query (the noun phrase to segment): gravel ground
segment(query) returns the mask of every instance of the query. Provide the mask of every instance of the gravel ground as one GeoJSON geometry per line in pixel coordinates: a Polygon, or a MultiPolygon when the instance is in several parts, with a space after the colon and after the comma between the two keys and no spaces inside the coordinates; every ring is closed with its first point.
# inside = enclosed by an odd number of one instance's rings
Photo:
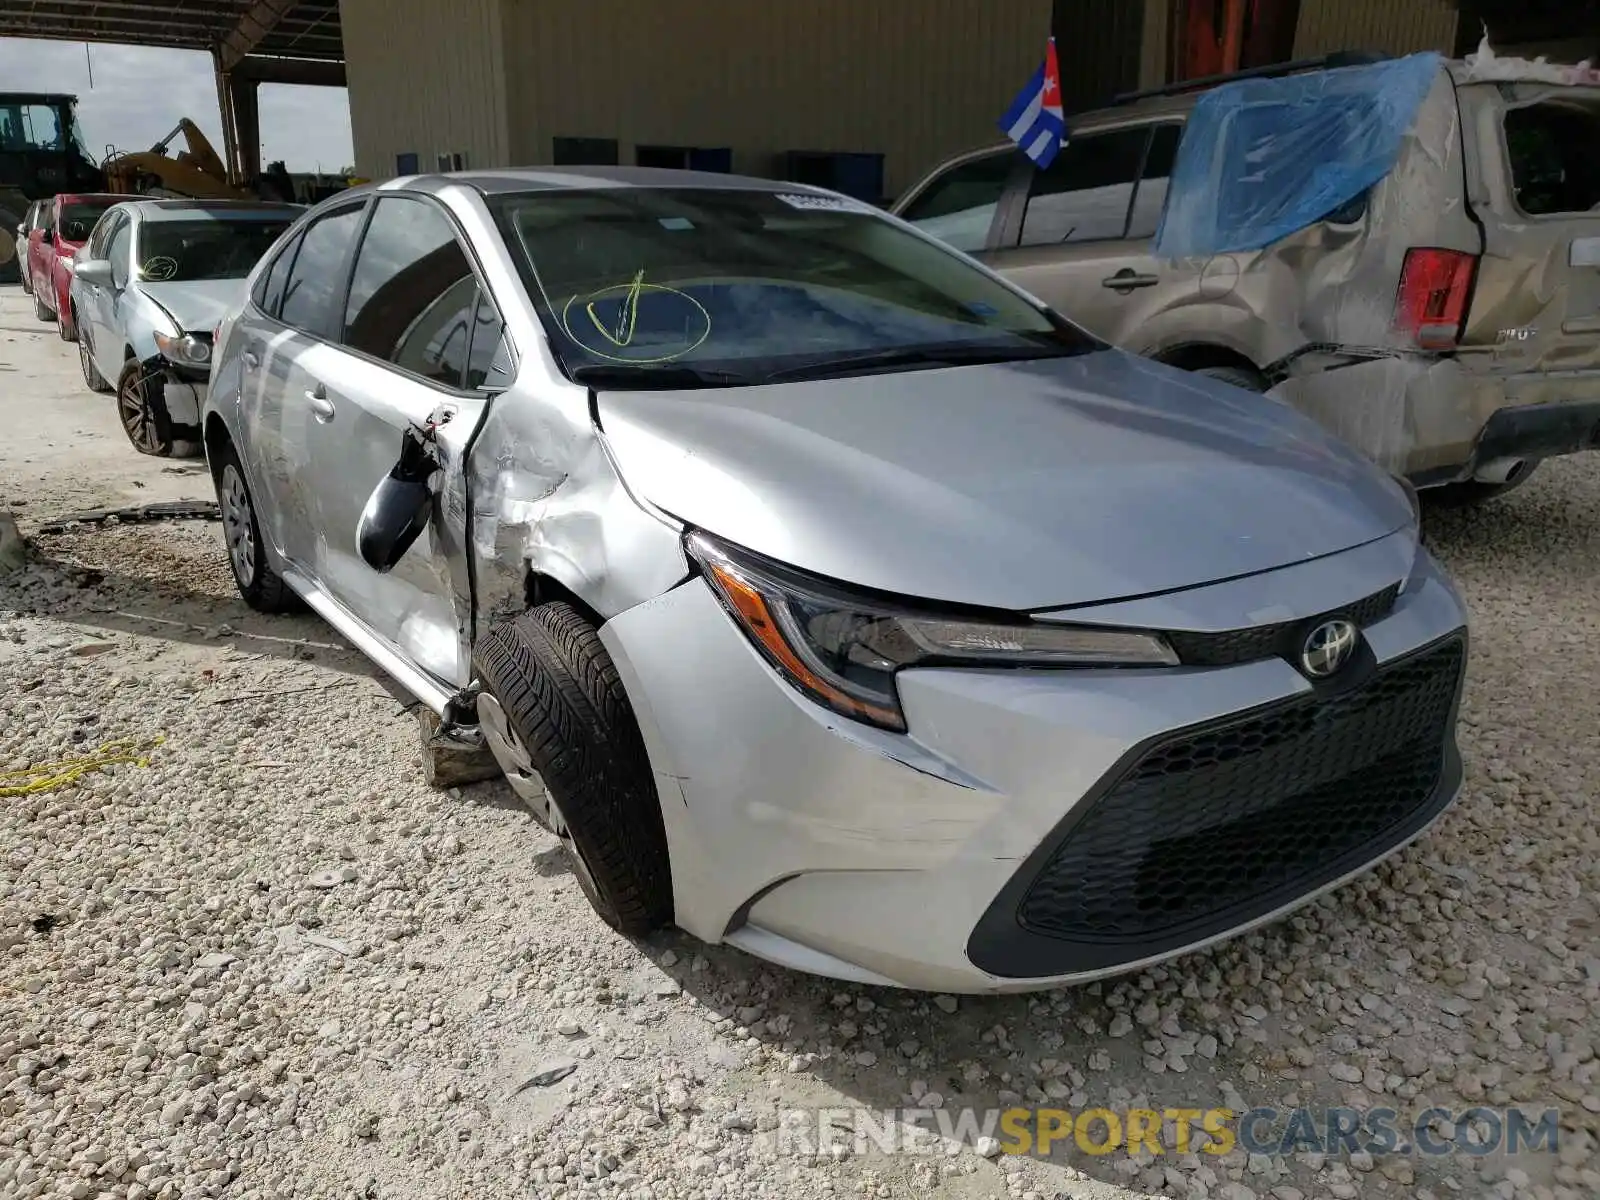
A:
{"type": "Polygon", "coordinates": [[[814,981],[672,933],[637,945],[593,918],[554,846],[498,783],[434,793],[421,782],[414,714],[320,621],[251,615],[235,598],[214,526],[190,522],[35,533],[50,516],[134,494],[204,497],[205,479],[132,454],[105,399],[77,396],[72,348],[33,333],[15,288],[0,291],[0,418],[33,440],[0,446],[0,502],[33,538],[30,564],[0,581],[0,772],[71,758],[125,737],[146,757],[0,804],[0,1196],[95,1198],[640,1196],[1226,1197],[1487,1196],[1572,1200],[1600,1195],[1600,828],[1594,799],[1600,779],[1600,460],[1555,462],[1520,493],[1477,513],[1432,515],[1429,534],[1473,608],[1474,655],[1464,714],[1466,793],[1434,832],[1393,862],[1265,932],[1108,985],[1005,999],[931,997],[814,981]],[[1408,1112],[1479,1104],[1561,1109],[1560,1153],[1429,1158],[1357,1154],[989,1157],[990,1143],[933,1155],[782,1152],[781,1110],[852,1105],[985,1109],[1016,1104],[1106,1108],[1380,1104],[1408,1112]],[[64,399],[41,409],[39,388],[64,399]]]}

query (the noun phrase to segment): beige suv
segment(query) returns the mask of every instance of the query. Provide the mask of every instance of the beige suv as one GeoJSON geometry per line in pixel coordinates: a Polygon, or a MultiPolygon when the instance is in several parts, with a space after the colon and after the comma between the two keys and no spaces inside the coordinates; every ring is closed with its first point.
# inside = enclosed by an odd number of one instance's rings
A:
{"type": "Polygon", "coordinates": [[[1471,502],[1521,483],[1542,458],[1600,447],[1600,139],[1600,87],[1552,82],[1550,67],[1497,60],[1492,70],[1443,60],[1392,171],[1365,195],[1262,250],[1167,261],[1152,252],[1185,122],[1202,93],[1172,88],[1130,96],[1108,109],[1071,118],[1071,137],[1048,169],[1038,170],[1008,142],[945,162],[893,206],[899,216],[984,261],[1056,309],[1120,347],[1281,397],[1311,415],[1392,471],[1447,498],[1471,502]]]}

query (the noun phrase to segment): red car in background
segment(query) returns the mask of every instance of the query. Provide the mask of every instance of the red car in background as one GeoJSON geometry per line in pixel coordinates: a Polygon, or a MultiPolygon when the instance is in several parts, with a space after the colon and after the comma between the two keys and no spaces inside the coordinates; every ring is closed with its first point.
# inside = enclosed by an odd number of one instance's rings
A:
{"type": "Polygon", "coordinates": [[[30,232],[24,266],[33,296],[36,317],[42,321],[56,320],[61,340],[74,341],[77,335],[71,316],[69,286],[71,281],[70,262],[76,250],[83,245],[100,216],[108,209],[130,197],[112,194],[69,194],[60,194],[46,204],[43,221],[30,232]]]}

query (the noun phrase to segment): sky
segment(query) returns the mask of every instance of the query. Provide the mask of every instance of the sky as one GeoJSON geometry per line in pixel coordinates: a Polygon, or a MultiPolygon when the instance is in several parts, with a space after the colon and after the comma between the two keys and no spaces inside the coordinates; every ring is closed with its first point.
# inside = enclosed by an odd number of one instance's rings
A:
{"type": "MultiPolygon", "coordinates": [[[[221,157],[224,145],[211,57],[203,52],[98,44],[88,47],[93,69],[93,88],[83,43],[0,38],[0,87],[8,91],[48,91],[74,93],[79,97],[79,119],[88,148],[100,159],[109,143],[121,150],[146,150],[171,132],[183,116],[195,121],[221,157]]],[[[354,161],[345,89],[265,84],[259,90],[262,165],[282,159],[290,171],[337,171],[354,161]]],[[[170,151],[182,148],[181,135],[170,151]]]]}

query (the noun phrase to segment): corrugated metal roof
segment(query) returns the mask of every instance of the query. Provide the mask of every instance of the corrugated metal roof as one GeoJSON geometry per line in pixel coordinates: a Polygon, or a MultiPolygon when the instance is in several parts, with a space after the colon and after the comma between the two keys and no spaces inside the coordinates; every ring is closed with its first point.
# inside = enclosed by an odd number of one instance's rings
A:
{"type": "Polygon", "coordinates": [[[236,58],[248,54],[322,61],[342,61],[343,49],[338,0],[30,0],[26,2],[0,3],[0,36],[113,43],[201,50],[232,49],[236,58]]]}

